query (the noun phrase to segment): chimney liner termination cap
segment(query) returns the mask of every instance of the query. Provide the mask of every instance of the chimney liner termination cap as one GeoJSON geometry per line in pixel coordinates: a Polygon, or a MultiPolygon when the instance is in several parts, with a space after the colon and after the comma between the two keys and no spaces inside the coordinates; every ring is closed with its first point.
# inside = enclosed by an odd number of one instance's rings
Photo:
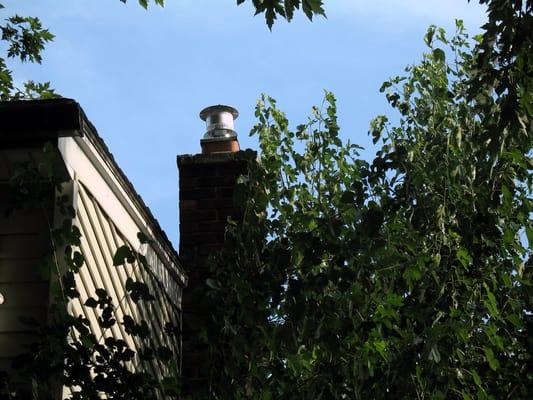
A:
{"type": "Polygon", "coordinates": [[[236,140],[237,134],[234,128],[234,120],[238,118],[239,114],[235,108],[225,105],[215,105],[203,109],[200,113],[200,118],[206,122],[206,132],[203,137],[202,142],[207,141],[213,141],[236,140]]]}

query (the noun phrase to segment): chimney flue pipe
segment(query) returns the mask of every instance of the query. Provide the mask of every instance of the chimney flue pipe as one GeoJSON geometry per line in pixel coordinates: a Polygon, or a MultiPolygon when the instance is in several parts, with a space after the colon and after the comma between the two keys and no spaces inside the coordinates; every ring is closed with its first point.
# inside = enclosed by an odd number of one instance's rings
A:
{"type": "Polygon", "coordinates": [[[237,134],[234,128],[234,121],[239,115],[238,111],[233,107],[225,105],[215,105],[203,109],[200,113],[200,118],[206,122],[206,131],[201,141],[202,153],[206,154],[215,153],[223,153],[240,151],[240,147],[237,138],[237,134]]]}

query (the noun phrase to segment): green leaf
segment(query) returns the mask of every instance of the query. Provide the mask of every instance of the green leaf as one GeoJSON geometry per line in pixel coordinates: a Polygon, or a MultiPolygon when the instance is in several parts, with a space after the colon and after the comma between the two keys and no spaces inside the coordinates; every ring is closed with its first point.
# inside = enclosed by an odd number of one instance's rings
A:
{"type": "Polygon", "coordinates": [[[491,369],[494,371],[498,369],[500,365],[498,360],[496,359],[494,354],[491,348],[485,347],[483,349],[487,360],[491,369]]]}
{"type": "Polygon", "coordinates": [[[78,269],[82,267],[84,262],[84,258],[82,254],[80,252],[76,251],[73,254],[72,260],[73,266],[77,268],[78,269]]]}
{"type": "Polygon", "coordinates": [[[90,297],[84,302],[85,306],[93,308],[97,307],[98,303],[95,298],[90,297]]]}
{"type": "Polygon", "coordinates": [[[459,248],[456,252],[456,256],[459,261],[464,268],[466,268],[473,262],[472,258],[466,249],[462,248],[459,248]]]}
{"type": "Polygon", "coordinates": [[[475,370],[470,370],[470,375],[471,373],[473,380],[474,378],[474,382],[479,388],[483,387],[481,385],[481,379],[478,374],[475,370]]]}
{"type": "Polygon", "coordinates": [[[355,198],[355,193],[351,191],[344,191],[340,199],[341,203],[345,203],[350,204],[354,202],[355,198]]]}
{"type": "Polygon", "coordinates": [[[221,288],[220,287],[219,283],[216,280],[209,278],[207,279],[206,280],[206,285],[212,289],[213,289],[217,290],[221,288]]]}
{"type": "Polygon", "coordinates": [[[373,342],[374,347],[379,354],[384,358],[386,359],[386,356],[387,342],[381,339],[378,339],[373,342]]]}
{"type": "Polygon", "coordinates": [[[433,345],[430,350],[428,358],[431,361],[433,361],[438,364],[440,362],[441,358],[440,352],[436,346],[437,345],[433,345]]]}
{"type": "Polygon", "coordinates": [[[138,232],[137,235],[137,237],[140,243],[143,244],[147,244],[152,242],[152,241],[147,235],[142,232],[138,232]]]}
{"type": "Polygon", "coordinates": [[[233,201],[236,206],[241,206],[245,205],[247,200],[248,200],[248,196],[247,189],[244,183],[238,183],[235,187],[233,193],[233,201]]]}
{"type": "Polygon", "coordinates": [[[443,50],[439,48],[437,48],[433,50],[433,57],[436,61],[441,62],[445,62],[445,54],[443,50]]]}
{"type": "Polygon", "coordinates": [[[131,263],[135,262],[135,257],[132,251],[129,246],[125,245],[123,245],[117,249],[113,258],[113,265],[115,266],[119,266],[125,264],[126,262],[131,263]]]}
{"type": "Polygon", "coordinates": [[[108,295],[106,290],[102,288],[96,288],[95,290],[95,294],[97,295],[100,300],[104,300],[104,299],[108,298],[108,295]]]}
{"type": "Polygon", "coordinates": [[[533,248],[533,227],[526,227],[526,235],[528,240],[529,248],[533,248]]]}
{"type": "Polygon", "coordinates": [[[435,35],[436,27],[433,25],[431,25],[428,29],[424,38],[424,40],[427,46],[431,47],[432,45],[433,39],[434,33],[435,35]]]}
{"type": "Polygon", "coordinates": [[[313,15],[320,15],[325,16],[325,12],[323,8],[323,1],[321,0],[302,0],[302,8],[307,17],[311,20],[312,20],[313,15]]]}
{"type": "Polygon", "coordinates": [[[497,301],[494,295],[487,284],[485,282],[484,285],[487,295],[487,300],[483,302],[485,306],[488,310],[491,316],[496,317],[500,316],[499,315],[497,301]]]}

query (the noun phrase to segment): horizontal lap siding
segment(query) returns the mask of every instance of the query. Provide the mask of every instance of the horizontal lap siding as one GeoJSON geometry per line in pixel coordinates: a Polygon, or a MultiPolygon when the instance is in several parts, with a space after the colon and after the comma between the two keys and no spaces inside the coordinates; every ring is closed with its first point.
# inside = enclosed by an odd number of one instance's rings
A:
{"type": "Polygon", "coordinates": [[[30,330],[28,324],[21,320],[21,315],[25,319],[30,319],[35,321],[40,324],[45,323],[46,316],[41,307],[26,307],[22,308],[16,307],[4,309],[0,312],[0,333],[26,332],[30,330]]]}
{"type": "Polygon", "coordinates": [[[35,326],[27,323],[32,320],[41,324],[46,321],[49,299],[48,262],[51,250],[49,235],[49,224],[51,223],[53,207],[51,201],[45,201],[20,208],[21,204],[14,203],[10,187],[7,181],[20,163],[33,162],[40,156],[36,150],[0,150],[0,292],[5,300],[0,306],[0,370],[9,370],[13,357],[28,350],[28,345],[36,341],[35,326]]]}
{"type": "Polygon", "coordinates": [[[8,282],[12,283],[17,282],[36,282],[44,280],[48,274],[46,264],[43,263],[43,257],[29,257],[24,255],[19,257],[10,257],[0,258],[0,284],[8,282]]]}
{"type": "Polygon", "coordinates": [[[29,346],[33,343],[35,343],[38,338],[36,334],[31,332],[18,332],[14,333],[4,333],[0,334],[0,354],[2,354],[4,358],[11,359],[17,355],[21,354],[21,351],[27,352],[31,351],[29,346]]]}
{"type": "Polygon", "coordinates": [[[4,302],[0,307],[1,312],[14,309],[24,310],[26,308],[41,308],[46,309],[48,302],[48,282],[27,282],[13,283],[5,282],[0,284],[0,291],[4,297],[4,302]]]}

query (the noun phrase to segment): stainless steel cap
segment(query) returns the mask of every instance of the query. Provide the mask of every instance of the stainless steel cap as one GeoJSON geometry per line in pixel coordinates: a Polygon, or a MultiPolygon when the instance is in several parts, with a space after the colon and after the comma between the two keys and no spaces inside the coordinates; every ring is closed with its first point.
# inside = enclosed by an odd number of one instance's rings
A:
{"type": "Polygon", "coordinates": [[[200,118],[206,122],[206,131],[203,137],[202,141],[210,141],[231,140],[237,137],[237,133],[234,129],[234,120],[238,118],[239,114],[235,108],[225,105],[215,105],[203,109],[200,113],[200,118]]]}

